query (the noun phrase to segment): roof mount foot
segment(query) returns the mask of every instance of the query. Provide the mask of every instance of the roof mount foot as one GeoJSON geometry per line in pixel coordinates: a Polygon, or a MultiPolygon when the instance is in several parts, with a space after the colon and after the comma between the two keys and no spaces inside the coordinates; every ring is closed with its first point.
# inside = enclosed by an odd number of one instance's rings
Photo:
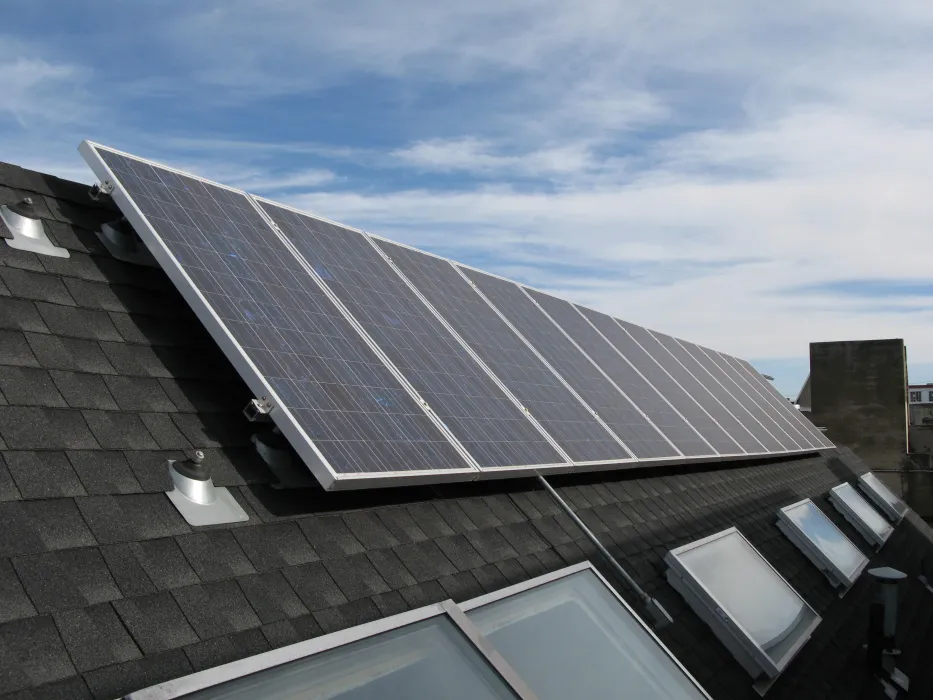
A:
{"type": "Polygon", "coordinates": [[[71,258],[68,250],[53,244],[49,239],[46,233],[35,203],[31,197],[27,197],[16,204],[0,206],[0,218],[5,226],[6,232],[0,226],[0,234],[11,248],[54,257],[71,258]]]}
{"type": "Polygon", "coordinates": [[[166,494],[190,526],[202,526],[248,521],[248,515],[235,499],[227,488],[215,486],[212,480],[209,467],[203,463],[204,453],[198,450],[190,460],[168,460],[167,464],[174,488],[166,494]]]}
{"type": "Polygon", "coordinates": [[[126,262],[151,267],[159,266],[149,250],[124,216],[111,222],[103,224],[100,231],[95,232],[97,237],[114,258],[126,262]]]}
{"type": "Polygon", "coordinates": [[[314,487],[318,483],[290,447],[288,442],[276,426],[271,429],[255,433],[250,437],[258,453],[278,481],[269,485],[275,489],[290,489],[314,487]]]}

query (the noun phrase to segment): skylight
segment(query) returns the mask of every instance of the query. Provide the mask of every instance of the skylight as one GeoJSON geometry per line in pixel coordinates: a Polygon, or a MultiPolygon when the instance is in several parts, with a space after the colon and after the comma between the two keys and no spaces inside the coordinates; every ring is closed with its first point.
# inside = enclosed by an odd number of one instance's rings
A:
{"type": "MultiPolygon", "coordinates": [[[[732,528],[671,551],[666,556],[668,580],[732,653],[752,677],[763,681],[776,677],[798,652],[820,621],[820,617],[743,536],[736,528],[732,528]]],[[[768,685],[764,682],[757,687],[763,691],[768,685]]]]}
{"type": "Polygon", "coordinates": [[[778,527],[827,577],[833,585],[847,588],[855,582],[869,561],[862,553],[809,498],[781,509],[778,514],[778,527]]]}
{"type": "Polygon", "coordinates": [[[533,697],[521,681],[501,659],[489,656],[471,635],[472,630],[460,611],[451,603],[434,605],[244,659],[131,694],[127,700],[166,700],[177,698],[188,700],[235,700],[313,698],[320,700],[382,700],[386,698],[472,700],[513,700],[533,697]],[[458,616],[467,625],[466,629],[458,623],[458,616]]]}
{"type": "Polygon", "coordinates": [[[829,493],[830,500],[837,509],[853,527],[855,527],[868,542],[879,548],[883,545],[893,531],[893,527],[861,496],[851,484],[843,483],[833,488],[829,493]]]}
{"type": "Polygon", "coordinates": [[[623,687],[625,697],[676,700],[701,700],[709,697],[632,610],[587,562],[462,604],[470,620],[526,682],[541,700],[589,699],[598,700],[617,696],[623,687]]]}
{"type": "Polygon", "coordinates": [[[859,477],[859,487],[869,498],[892,522],[897,523],[903,518],[907,510],[907,505],[899,498],[871,471],[859,477]]]}

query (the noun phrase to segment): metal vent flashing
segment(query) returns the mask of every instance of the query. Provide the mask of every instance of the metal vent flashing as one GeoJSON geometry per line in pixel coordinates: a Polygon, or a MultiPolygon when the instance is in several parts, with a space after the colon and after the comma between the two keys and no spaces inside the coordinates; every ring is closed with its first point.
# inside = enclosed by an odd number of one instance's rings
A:
{"type": "Polygon", "coordinates": [[[70,254],[68,250],[55,245],[49,240],[40,217],[31,198],[27,197],[18,203],[0,206],[0,216],[13,238],[5,238],[7,244],[12,248],[60,258],[69,258],[70,254]]]}
{"type": "Polygon", "coordinates": [[[234,498],[227,488],[215,486],[210,475],[210,469],[203,463],[204,453],[197,450],[191,460],[168,460],[168,469],[175,488],[166,494],[190,526],[202,526],[248,521],[248,515],[234,498]]]}
{"type": "Polygon", "coordinates": [[[151,267],[158,267],[158,263],[125,217],[102,225],[101,230],[96,232],[97,237],[114,258],[126,262],[151,267]]]}

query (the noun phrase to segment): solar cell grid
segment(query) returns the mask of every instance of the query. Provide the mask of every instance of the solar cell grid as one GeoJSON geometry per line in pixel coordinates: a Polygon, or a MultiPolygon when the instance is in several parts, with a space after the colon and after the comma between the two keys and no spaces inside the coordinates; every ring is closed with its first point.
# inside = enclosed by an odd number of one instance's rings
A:
{"type": "Polygon", "coordinates": [[[458,271],[446,260],[374,237],[376,243],[441,314],[444,318],[570,457],[575,462],[599,462],[618,459],[620,445],[612,436],[522,341],[458,271]]]}
{"type": "Polygon", "coordinates": [[[679,453],[672,446],[642,414],[600,371],[580,349],[550,322],[533,300],[515,283],[467,268],[460,268],[464,272],[522,335],[569,384],[637,458],[658,458],[675,456],[679,453]]]}
{"type": "Polygon", "coordinates": [[[704,441],[700,435],[667,401],[662,394],[643,377],[587,320],[570,302],[535,290],[527,290],[554,323],[570,336],[589,356],[625,393],[641,411],[645,413],[665,436],[686,456],[702,456],[715,454],[714,450],[704,441]]]}
{"type": "Polygon", "coordinates": [[[611,344],[637,368],[652,385],[658,389],[679,412],[706,440],[720,455],[742,454],[742,449],[709,415],[688,391],[679,384],[651,354],[643,348],[610,316],[584,307],[577,307],[582,314],[602,333],[611,344]]]}
{"type": "Polygon", "coordinates": [[[97,152],[142,213],[157,238],[204,299],[204,308],[193,304],[202,317],[207,309],[218,317],[234,343],[220,337],[219,343],[242,368],[241,352],[276,395],[280,407],[288,411],[335,474],[459,470],[470,470],[469,465],[313,280],[243,194],[100,148],[97,152]]]}
{"type": "Polygon", "coordinates": [[[758,373],[747,361],[720,353],[725,359],[745,373],[753,384],[757,385],[765,396],[770,396],[772,404],[784,415],[790,420],[794,421],[807,436],[819,446],[825,448],[833,446],[813,424],[810,420],[794,407],[786,398],[782,396],[772,384],[758,373]]]}
{"type": "Polygon", "coordinates": [[[749,381],[744,372],[740,373],[717,352],[701,346],[695,346],[698,352],[702,353],[726,375],[735,387],[747,397],[746,405],[750,410],[757,411],[756,415],[765,414],[781,433],[775,433],[776,437],[791,450],[798,449],[808,449],[812,446],[791,423],[772,406],[769,400],[760,393],[749,381]]]}
{"type": "MultiPolygon", "coordinates": [[[[740,391],[732,381],[693,344],[667,336],[671,344],[680,351],[682,357],[681,362],[687,365],[687,360],[692,361],[687,366],[697,379],[702,381],[722,404],[757,440],[766,451],[777,452],[788,449],[779,439],[780,432],[767,415],[761,414],[751,406],[747,406],[748,397],[740,391]]],[[[797,449],[795,445],[789,449],[797,449]]],[[[665,341],[656,333],[660,340],[665,341]]]]}
{"type": "Polygon", "coordinates": [[[662,334],[656,334],[644,328],[616,319],[623,329],[657,361],[702,407],[739,446],[747,453],[758,453],[765,450],[759,442],[720,402],[712,391],[689,370],[691,360],[676,343],[668,343],[669,337],[662,334]]]}
{"type": "Polygon", "coordinates": [[[261,200],[260,205],[356,320],[482,468],[562,463],[563,459],[527,417],[430,310],[362,233],[261,200]]]}

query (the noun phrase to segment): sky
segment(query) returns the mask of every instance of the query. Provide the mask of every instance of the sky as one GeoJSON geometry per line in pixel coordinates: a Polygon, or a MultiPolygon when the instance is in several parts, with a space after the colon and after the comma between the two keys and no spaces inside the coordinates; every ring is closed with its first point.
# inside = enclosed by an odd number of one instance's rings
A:
{"type": "Polygon", "coordinates": [[[730,0],[575,0],[473,0],[469,3],[359,0],[176,0],[120,2],[31,0],[0,32],[0,159],[85,182],[94,179],[75,149],[85,137],[504,275],[624,318],[752,361],[786,395],[796,395],[808,371],[808,343],[816,341],[904,337],[913,382],[933,381],[933,40],[933,4],[927,0],[790,0],[772,4],[730,0]]]}

